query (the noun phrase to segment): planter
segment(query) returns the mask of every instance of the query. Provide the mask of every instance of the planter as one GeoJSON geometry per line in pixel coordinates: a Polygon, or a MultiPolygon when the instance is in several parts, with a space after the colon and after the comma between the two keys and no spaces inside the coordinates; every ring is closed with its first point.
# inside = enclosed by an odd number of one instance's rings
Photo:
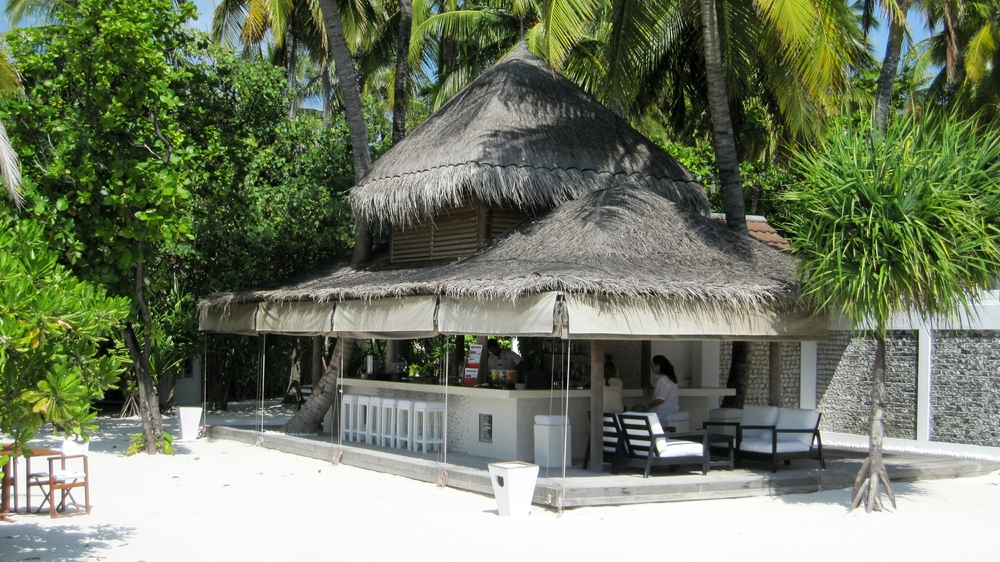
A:
{"type": "Polygon", "coordinates": [[[203,409],[202,407],[178,407],[178,413],[181,435],[181,440],[186,441],[195,441],[198,437],[200,428],[203,409]]]}
{"type": "Polygon", "coordinates": [[[493,463],[488,464],[499,515],[515,518],[526,518],[530,511],[530,507],[534,492],[536,480],[539,469],[538,465],[517,461],[493,463]]]}

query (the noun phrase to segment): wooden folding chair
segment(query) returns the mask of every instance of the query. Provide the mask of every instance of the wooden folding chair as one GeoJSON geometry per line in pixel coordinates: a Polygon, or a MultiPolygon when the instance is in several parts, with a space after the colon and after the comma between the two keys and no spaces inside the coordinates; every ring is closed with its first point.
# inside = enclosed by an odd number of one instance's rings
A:
{"type": "Polygon", "coordinates": [[[31,457],[26,457],[27,487],[26,501],[27,511],[31,512],[31,495],[32,487],[36,487],[43,492],[44,499],[35,512],[40,512],[48,502],[50,517],[55,518],[61,516],[90,514],[89,489],[89,467],[87,455],[89,448],[89,442],[78,443],[66,439],[63,444],[61,455],[47,457],[48,471],[31,471],[31,457]],[[84,488],[84,505],[82,509],[74,497],[72,491],[78,488],[84,488]],[[67,513],[67,500],[74,506],[74,513],[67,513]],[[57,492],[59,496],[59,502],[55,502],[57,492]]]}

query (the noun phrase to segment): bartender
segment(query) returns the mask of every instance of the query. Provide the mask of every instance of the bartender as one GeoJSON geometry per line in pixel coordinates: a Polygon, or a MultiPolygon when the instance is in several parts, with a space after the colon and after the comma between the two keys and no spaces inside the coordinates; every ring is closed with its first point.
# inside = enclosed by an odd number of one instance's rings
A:
{"type": "Polygon", "coordinates": [[[509,349],[502,348],[495,338],[489,339],[487,348],[489,353],[488,366],[490,370],[515,370],[522,372],[527,369],[527,364],[519,354],[509,349]]]}

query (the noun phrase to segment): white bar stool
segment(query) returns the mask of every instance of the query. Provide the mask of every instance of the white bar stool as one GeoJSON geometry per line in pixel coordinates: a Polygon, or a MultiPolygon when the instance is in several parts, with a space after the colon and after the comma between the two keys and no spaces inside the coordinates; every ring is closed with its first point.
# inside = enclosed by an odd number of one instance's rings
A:
{"type": "Polygon", "coordinates": [[[378,396],[370,396],[367,417],[367,421],[366,444],[377,444],[379,439],[380,431],[380,418],[382,398],[378,396]]]}
{"type": "Polygon", "coordinates": [[[396,403],[395,426],[395,436],[394,434],[395,447],[398,449],[402,448],[404,443],[409,450],[413,440],[413,400],[397,399],[396,403]],[[405,432],[403,427],[405,425],[405,432]]]}
{"type": "Polygon", "coordinates": [[[369,430],[369,420],[370,400],[371,396],[367,395],[357,395],[357,405],[355,411],[355,420],[354,424],[355,430],[353,434],[355,442],[360,442],[367,441],[367,437],[369,430]]]}
{"type": "Polygon", "coordinates": [[[397,400],[394,398],[388,398],[382,397],[381,402],[379,419],[378,444],[384,447],[388,446],[392,447],[394,446],[397,409],[397,400]]]}
{"type": "Polygon", "coordinates": [[[410,450],[419,452],[422,445],[424,454],[429,452],[429,447],[433,446],[435,451],[440,451],[443,444],[442,431],[444,422],[445,406],[444,402],[428,402],[416,401],[413,408],[413,440],[410,450]]]}
{"type": "Polygon", "coordinates": [[[351,394],[343,394],[340,420],[341,434],[342,441],[356,441],[357,425],[358,396],[351,394]]]}

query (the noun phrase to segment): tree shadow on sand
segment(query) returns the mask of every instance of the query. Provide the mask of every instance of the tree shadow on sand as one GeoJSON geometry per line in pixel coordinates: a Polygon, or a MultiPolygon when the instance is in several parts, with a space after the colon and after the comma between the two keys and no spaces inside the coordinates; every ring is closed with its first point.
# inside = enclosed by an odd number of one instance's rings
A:
{"type": "Polygon", "coordinates": [[[101,556],[101,551],[109,552],[136,534],[135,529],[108,525],[90,527],[86,526],[64,525],[50,527],[28,522],[29,516],[21,515],[16,524],[0,527],[0,561],[25,560],[36,560],[50,562],[65,562],[81,560],[90,557],[101,556]]]}

